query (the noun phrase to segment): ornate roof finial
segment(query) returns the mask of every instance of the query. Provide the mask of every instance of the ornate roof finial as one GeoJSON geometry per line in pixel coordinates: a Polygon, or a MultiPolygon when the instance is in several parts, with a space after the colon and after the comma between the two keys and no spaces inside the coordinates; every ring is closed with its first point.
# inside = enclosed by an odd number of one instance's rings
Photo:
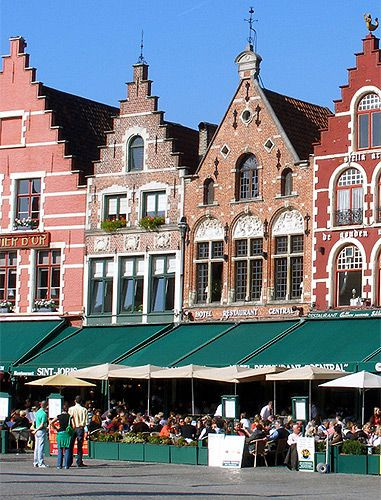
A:
{"type": "Polygon", "coordinates": [[[372,17],[370,13],[366,14],[364,14],[364,18],[367,28],[368,29],[370,33],[378,28],[379,24],[377,16],[375,19],[375,23],[373,25],[372,22],[372,17]]]}
{"type": "Polygon", "coordinates": [[[140,53],[140,55],[138,59],[137,64],[147,64],[146,60],[144,58],[143,51],[144,45],[143,40],[144,36],[144,32],[142,29],[141,36],[140,53]]]}
{"type": "Polygon", "coordinates": [[[257,19],[253,19],[253,15],[254,11],[253,7],[250,7],[249,12],[250,16],[249,19],[244,19],[244,21],[248,22],[249,26],[249,35],[247,40],[248,40],[250,46],[253,47],[255,52],[257,51],[257,33],[255,29],[253,27],[253,23],[258,21],[257,19]]]}

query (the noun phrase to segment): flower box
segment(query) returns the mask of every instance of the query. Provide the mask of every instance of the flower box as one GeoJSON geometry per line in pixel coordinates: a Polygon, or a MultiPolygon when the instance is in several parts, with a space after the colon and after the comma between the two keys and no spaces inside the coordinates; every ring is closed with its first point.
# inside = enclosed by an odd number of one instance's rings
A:
{"type": "Polygon", "coordinates": [[[132,461],[144,461],[145,453],[144,454],[145,447],[145,443],[119,443],[119,460],[132,461]]]}
{"type": "Polygon", "coordinates": [[[101,227],[104,231],[109,232],[114,232],[118,230],[118,229],[125,228],[127,224],[127,222],[125,218],[121,218],[119,219],[107,219],[101,222],[101,227]]]}
{"type": "Polygon", "coordinates": [[[160,226],[166,223],[164,217],[160,216],[145,216],[140,219],[139,223],[139,227],[146,230],[150,231],[154,231],[155,230],[160,226]]]}
{"type": "Polygon", "coordinates": [[[119,459],[119,443],[115,442],[101,442],[93,441],[91,446],[92,452],[92,458],[98,459],[117,460],[119,459]]]}
{"type": "Polygon", "coordinates": [[[170,463],[181,464],[197,465],[197,456],[198,446],[180,446],[170,445],[170,463]]]}
{"type": "Polygon", "coordinates": [[[146,462],[170,463],[170,446],[166,445],[159,445],[146,443],[144,451],[145,455],[144,460],[146,462]]]}
{"type": "Polygon", "coordinates": [[[8,307],[1,307],[0,305],[0,313],[5,314],[11,313],[13,311],[8,307]]]}
{"type": "Polygon", "coordinates": [[[339,454],[337,460],[337,469],[335,472],[341,473],[356,474],[367,474],[367,455],[349,455],[339,454]]]}
{"type": "Polygon", "coordinates": [[[367,473],[371,475],[381,475],[381,456],[379,455],[367,455],[367,473]]]}

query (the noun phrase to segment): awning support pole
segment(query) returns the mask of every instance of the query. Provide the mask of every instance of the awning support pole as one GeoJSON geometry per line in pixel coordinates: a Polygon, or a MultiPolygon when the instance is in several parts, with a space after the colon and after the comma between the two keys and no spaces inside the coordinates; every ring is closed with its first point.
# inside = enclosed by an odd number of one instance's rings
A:
{"type": "Polygon", "coordinates": [[[276,382],[274,379],[273,384],[273,411],[274,415],[278,414],[276,412],[276,382]]]}
{"type": "Polygon", "coordinates": [[[192,376],[191,381],[191,391],[192,407],[192,414],[193,416],[195,412],[194,397],[194,380],[192,376]]]}
{"type": "Polygon", "coordinates": [[[313,381],[309,380],[309,403],[308,401],[309,409],[309,421],[311,421],[312,405],[312,400],[311,402],[312,394],[312,382],[313,381]]]}
{"type": "Polygon", "coordinates": [[[148,388],[147,405],[147,415],[150,415],[150,406],[151,388],[151,380],[149,377],[148,382],[148,388]]]}
{"type": "Polygon", "coordinates": [[[364,410],[365,396],[365,390],[363,387],[362,392],[362,409],[361,420],[361,424],[364,425],[364,414],[365,408],[364,410]]]}

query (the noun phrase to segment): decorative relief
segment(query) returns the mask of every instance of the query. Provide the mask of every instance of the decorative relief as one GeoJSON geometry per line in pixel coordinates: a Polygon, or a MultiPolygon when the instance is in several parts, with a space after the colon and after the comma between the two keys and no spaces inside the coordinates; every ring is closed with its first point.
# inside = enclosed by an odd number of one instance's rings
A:
{"type": "Polygon", "coordinates": [[[273,235],[304,233],[304,223],[303,218],[299,211],[295,210],[289,210],[281,213],[275,222],[273,228],[273,235]]]}
{"type": "Polygon", "coordinates": [[[155,243],[154,241],[155,248],[162,249],[169,248],[171,243],[171,236],[169,232],[161,232],[155,235],[155,243]]]}
{"type": "Polygon", "coordinates": [[[212,218],[204,220],[198,227],[195,234],[195,241],[223,240],[224,236],[224,229],[222,223],[216,219],[212,218]]]}
{"type": "Polygon", "coordinates": [[[140,240],[140,236],[138,235],[125,235],[124,240],[124,246],[125,250],[130,251],[134,251],[138,249],[139,247],[140,240]]]}
{"type": "Polygon", "coordinates": [[[240,217],[235,226],[233,233],[233,238],[259,237],[263,236],[263,225],[259,218],[255,216],[251,215],[247,215],[240,217]]]}
{"type": "Polygon", "coordinates": [[[97,237],[94,242],[94,251],[97,252],[102,252],[109,251],[110,249],[110,237],[106,236],[101,236],[103,237],[97,237]]]}

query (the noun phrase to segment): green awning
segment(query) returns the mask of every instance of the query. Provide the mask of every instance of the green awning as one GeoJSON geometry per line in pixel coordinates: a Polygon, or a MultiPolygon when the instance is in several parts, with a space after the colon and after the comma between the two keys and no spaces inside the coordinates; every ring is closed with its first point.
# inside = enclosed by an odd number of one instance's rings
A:
{"type": "Polygon", "coordinates": [[[62,335],[58,342],[54,342],[48,347],[22,365],[16,366],[13,371],[19,374],[23,373],[40,376],[47,376],[59,372],[66,372],[76,368],[82,368],[107,362],[111,363],[122,356],[154,337],[158,333],[168,328],[168,325],[135,325],[131,326],[115,326],[85,327],[81,329],[67,329],[66,335],[62,335]]]}
{"type": "Polygon", "coordinates": [[[288,331],[298,325],[300,321],[257,321],[253,322],[241,323],[234,328],[226,329],[219,337],[196,349],[181,360],[179,364],[192,364],[212,366],[225,366],[239,364],[245,364],[242,360],[259,349],[278,338],[279,335],[283,335],[288,331]]]}
{"type": "Polygon", "coordinates": [[[184,324],[176,326],[172,329],[159,337],[157,339],[128,356],[118,362],[126,365],[137,366],[145,364],[151,364],[165,367],[177,364],[188,364],[180,361],[195,349],[217,337],[223,332],[231,328],[235,328],[235,324],[223,323],[210,323],[208,324],[184,324]]]}
{"type": "Polygon", "coordinates": [[[336,368],[346,368],[346,365],[360,362],[379,349],[381,342],[381,319],[354,319],[335,319],[323,320],[313,319],[304,321],[296,328],[276,342],[266,348],[245,358],[245,362],[250,365],[299,365],[314,364],[331,365],[336,368]]]}
{"type": "Polygon", "coordinates": [[[0,369],[8,371],[11,365],[16,362],[23,359],[37,351],[45,343],[55,336],[55,334],[62,329],[65,321],[59,320],[15,321],[1,321],[0,326],[0,369]]]}

